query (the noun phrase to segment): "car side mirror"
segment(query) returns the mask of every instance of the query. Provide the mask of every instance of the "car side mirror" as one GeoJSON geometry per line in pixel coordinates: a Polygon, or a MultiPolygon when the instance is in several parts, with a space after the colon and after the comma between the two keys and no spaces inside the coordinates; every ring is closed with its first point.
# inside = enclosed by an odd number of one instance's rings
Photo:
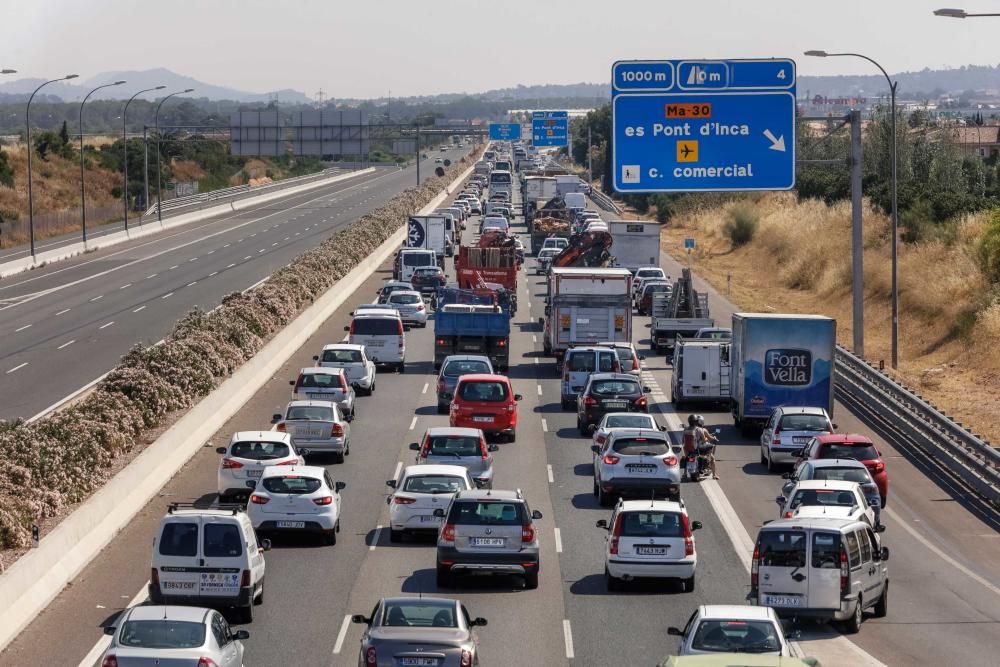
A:
{"type": "Polygon", "coordinates": [[[260,543],[260,547],[262,551],[269,551],[272,547],[272,542],[268,539],[263,539],[260,543]]]}
{"type": "Polygon", "coordinates": [[[282,417],[282,415],[278,413],[272,414],[272,418],[271,422],[274,423],[281,421],[282,417]]]}
{"type": "Polygon", "coordinates": [[[599,446],[595,444],[596,445],[591,445],[590,450],[595,454],[599,454],[601,450],[599,446]]]}
{"type": "Polygon", "coordinates": [[[433,516],[440,518],[444,518],[445,516],[445,510],[442,508],[438,508],[433,511],[433,516]]]}
{"type": "Polygon", "coordinates": [[[366,624],[366,625],[371,623],[371,619],[359,614],[350,616],[352,623],[361,624],[366,624]]]}
{"type": "Polygon", "coordinates": [[[246,487],[252,490],[255,489],[256,485],[256,480],[248,480],[244,483],[246,487]]]}
{"type": "Polygon", "coordinates": [[[517,401],[521,401],[523,398],[524,397],[520,394],[515,394],[514,396],[514,400],[517,401]]]}
{"type": "Polygon", "coordinates": [[[791,455],[797,457],[801,457],[803,453],[803,449],[800,448],[791,452],[791,455]]]}
{"type": "Polygon", "coordinates": [[[645,355],[640,354],[639,353],[638,358],[640,361],[644,361],[646,359],[645,355]]]}
{"type": "Polygon", "coordinates": [[[531,515],[533,520],[539,520],[543,518],[543,516],[541,512],[537,510],[533,510],[531,515]]]}
{"type": "Polygon", "coordinates": [[[667,634],[673,636],[683,636],[682,632],[679,628],[672,626],[667,628],[667,634]]]}
{"type": "Polygon", "coordinates": [[[385,483],[387,486],[394,489],[397,488],[397,481],[394,479],[390,480],[387,480],[385,483]]]}
{"type": "Polygon", "coordinates": [[[793,479],[793,474],[790,472],[786,472],[781,475],[782,479],[789,480],[793,479]]]}
{"type": "Polygon", "coordinates": [[[702,529],[703,525],[701,521],[692,521],[691,524],[691,530],[698,530],[702,529]]]}
{"type": "Polygon", "coordinates": [[[662,432],[665,432],[667,429],[668,428],[664,425],[658,425],[658,429],[662,432]]]}
{"type": "Polygon", "coordinates": [[[885,532],[886,528],[885,524],[880,524],[873,529],[877,533],[881,533],[885,532]]]}
{"type": "Polygon", "coordinates": [[[289,380],[289,384],[290,386],[294,386],[295,384],[295,380],[289,380]]]}
{"type": "Polygon", "coordinates": [[[606,531],[609,527],[608,522],[606,519],[601,519],[596,522],[595,526],[599,528],[606,529],[606,531]]]}
{"type": "Polygon", "coordinates": [[[882,547],[880,552],[881,560],[886,562],[889,558],[889,548],[887,547],[882,547]]]}
{"type": "Polygon", "coordinates": [[[317,361],[319,360],[319,356],[317,355],[315,355],[311,358],[315,361],[317,361]]]}
{"type": "Polygon", "coordinates": [[[217,447],[215,451],[216,451],[216,453],[224,455],[227,451],[227,447],[217,447]]]}
{"type": "Polygon", "coordinates": [[[643,393],[650,393],[651,391],[650,387],[648,386],[644,386],[642,387],[643,393]]]}
{"type": "Polygon", "coordinates": [[[477,627],[484,627],[488,625],[488,620],[482,617],[478,617],[472,620],[471,625],[477,627]]]}
{"type": "Polygon", "coordinates": [[[779,496],[775,498],[775,502],[779,505],[783,505],[785,504],[785,500],[784,496],[779,496]]]}
{"type": "Polygon", "coordinates": [[[249,639],[250,633],[246,630],[239,630],[233,634],[233,639],[242,641],[249,639]]]}
{"type": "Polygon", "coordinates": [[[499,451],[499,447],[496,443],[492,443],[487,446],[487,451],[490,452],[494,452],[499,451]]]}
{"type": "Polygon", "coordinates": [[[346,488],[346,483],[342,481],[336,481],[334,487],[335,487],[335,491],[339,492],[346,488]]]}
{"type": "Polygon", "coordinates": [[[420,444],[415,442],[414,443],[410,443],[409,448],[411,450],[415,451],[419,451],[420,449],[420,444]]]}
{"type": "Polygon", "coordinates": [[[304,457],[309,455],[311,454],[311,450],[307,448],[301,448],[297,450],[299,454],[304,457]]]}
{"type": "MultiPolygon", "coordinates": [[[[345,325],[344,327],[344,331],[350,331],[350,327],[349,325],[345,325]]],[[[353,317],[353,312],[352,315],[353,317]]]]}
{"type": "Polygon", "coordinates": [[[834,431],[835,430],[838,428],[838,424],[836,423],[832,423],[832,427],[834,431]]]}
{"type": "Polygon", "coordinates": [[[116,630],[116,626],[105,626],[103,629],[103,633],[106,635],[112,636],[115,634],[116,630]]]}
{"type": "Polygon", "coordinates": [[[597,425],[595,424],[591,424],[588,428],[589,433],[593,434],[597,429],[597,425]]]}

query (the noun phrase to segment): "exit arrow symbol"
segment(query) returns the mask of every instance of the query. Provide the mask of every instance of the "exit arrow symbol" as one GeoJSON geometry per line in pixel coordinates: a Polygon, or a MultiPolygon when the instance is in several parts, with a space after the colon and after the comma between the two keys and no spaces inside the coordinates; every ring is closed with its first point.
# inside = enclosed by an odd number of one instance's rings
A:
{"type": "Polygon", "coordinates": [[[783,136],[776,138],[772,132],[768,129],[763,132],[764,136],[773,144],[768,147],[772,150],[783,152],[786,150],[783,136]]]}

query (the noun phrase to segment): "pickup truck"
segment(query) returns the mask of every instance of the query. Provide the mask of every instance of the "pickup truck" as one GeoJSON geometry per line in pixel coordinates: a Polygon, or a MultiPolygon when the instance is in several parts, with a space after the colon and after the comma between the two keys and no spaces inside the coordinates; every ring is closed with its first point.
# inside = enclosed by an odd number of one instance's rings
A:
{"type": "Polygon", "coordinates": [[[511,316],[509,301],[499,300],[497,294],[488,290],[469,290],[450,288],[438,289],[436,300],[435,325],[434,369],[439,371],[443,362],[448,356],[458,354],[471,354],[487,356],[496,371],[506,370],[509,365],[510,323],[511,316]]]}
{"type": "Polygon", "coordinates": [[[319,355],[312,356],[317,368],[338,368],[343,369],[348,381],[360,395],[371,395],[375,389],[376,368],[374,362],[368,358],[364,346],[344,343],[325,345],[319,355]]]}

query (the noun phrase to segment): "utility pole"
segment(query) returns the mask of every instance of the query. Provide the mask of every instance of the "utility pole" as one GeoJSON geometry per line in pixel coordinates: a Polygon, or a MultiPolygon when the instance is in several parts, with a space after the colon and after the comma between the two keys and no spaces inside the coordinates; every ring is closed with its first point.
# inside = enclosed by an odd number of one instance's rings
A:
{"type": "Polygon", "coordinates": [[[591,147],[592,135],[591,128],[588,121],[587,144],[587,159],[588,179],[588,183],[592,183],[593,179],[592,172],[592,160],[591,147]]]}
{"type": "Polygon", "coordinates": [[[420,186],[420,163],[421,159],[420,144],[420,133],[419,120],[418,122],[416,132],[416,139],[415,143],[416,153],[416,173],[417,185],[420,186]]]}
{"type": "Polygon", "coordinates": [[[849,158],[852,210],[852,308],[853,352],[860,357],[864,358],[864,305],[863,260],[862,194],[862,161],[861,114],[859,110],[855,109],[850,112],[851,153],[849,158]]]}
{"type": "Polygon", "coordinates": [[[144,184],[143,207],[143,214],[140,218],[140,225],[146,210],[148,210],[149,190],[149,186],[148,175],[149,171],[148,158],[148,126],[144,124],[143,129],[144,157],[144,169],[143,176],[144,184]]]}

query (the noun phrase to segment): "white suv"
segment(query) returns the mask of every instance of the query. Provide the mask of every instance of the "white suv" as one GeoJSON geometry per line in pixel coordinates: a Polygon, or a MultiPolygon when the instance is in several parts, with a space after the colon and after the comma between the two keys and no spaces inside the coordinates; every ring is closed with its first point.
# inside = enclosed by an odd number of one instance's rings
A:
{"type": "Polygon", "coordinates": [[[608,591],[617,590],[623,580],[627,582],[640,577],[677,579],[686,593],[694,589],[697,558],[693,531],[702,528],[701,522],[689,520],[684,503],[679,501],[620,500],[613,512],[611,520],[599,520],[596,525],[607,530],[605,554],[605,573],[608,591]]]}
{"type": "Polygon", "coordinates": [[[262,474],[266,467],[280,465],[304,465],[304,459],[296,450],[291,436],[288,432],[270,431],[249,431],[234,433],[227,447],[217,447],[216,452],[222,455],[217,475],[217,488],[220,502],[227,502],[234,497],[248,494],[262,474]]]}
{"type": "Polygon", "coordinates": [[[783,464],[791,465],[797,462],[797,452],[805,446],[813,437],[832,433],[838,427],[831,420],[825,409],[818,407],[793,407],[785,406],[774,409],[762,432],[760,442],[760,463],[766,465],[769,472],[774,472],[777,466],[783,464]]]}

